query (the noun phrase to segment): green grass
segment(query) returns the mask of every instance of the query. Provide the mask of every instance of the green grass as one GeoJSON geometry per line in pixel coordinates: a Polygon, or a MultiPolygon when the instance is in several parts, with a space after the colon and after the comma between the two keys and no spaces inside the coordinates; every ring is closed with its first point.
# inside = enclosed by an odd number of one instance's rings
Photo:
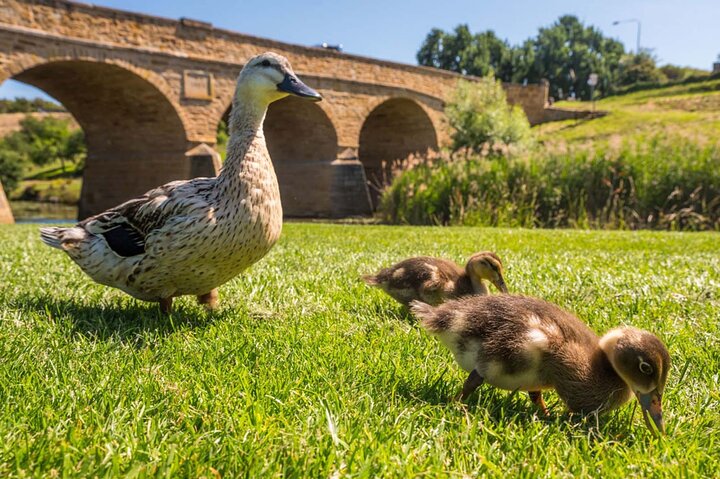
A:
{"type": "Polygon", "coordinates": [[[56,161],[49,164],[41,166],[33,166],[29,172],[25,176],[24,180],[50,180],[62,178],[74,178],[82,176],[82,165],[78,163],[65,162],[65,166],[64,170],[61,161],[56,161]]]}
{"type": "Polygon", "coordinates": [[[720,471],[720,236],[715,233],[592,232],[588,231],[360,226],[290,223],[275,250],[246,273],[221,288],[222,309],[208,315],[189,298],[177,301],[177,312],[165,319],[154,305],[136,301],[115,290],[91,283],[63,254],[40,245],[35,226],[0,227],[0,443],[0,477],[103,477],[117,475],[136,477],[242,477],[550,477],[709,477],[720,471]],[[654,331],[666,342],[674,362],[664,400],[669,437],[653,439],[632,403],[602,418],[568,419],[554,394],[548,396],[554,418],[541,419],[525,396],[483,387],[464,405],[445,400],[460,388],[464,377],[448,351],[418,327],[391,299],[359,282],[358,276],[410,255],[431,254],[463,261],[473,250],[495,249],[506,262],[508,286],[513,290],[546,298],[574,311],[598,332],[626,323],[654,331]]]}
{"type": "MultiPolygon", "coordinates": [[[[580,143],[648,135],[678,136],[700,143],[716,143],[720,132],[720,79],[641,91],[606,98],[597,102],[597,109],[609,112],[607,116],[590,120],[570,120],[540,125],[534,129],[542,141],[551,144],[561,142],[580,143]]],[[[562,108],[589,110],[591,106],[589,102],[560,102],[555,105],[562,108]]]]}

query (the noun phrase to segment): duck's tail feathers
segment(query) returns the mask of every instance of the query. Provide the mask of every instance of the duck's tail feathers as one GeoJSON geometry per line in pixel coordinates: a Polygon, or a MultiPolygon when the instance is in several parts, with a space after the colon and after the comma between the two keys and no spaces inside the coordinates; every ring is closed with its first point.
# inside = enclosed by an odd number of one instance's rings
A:
{"type": "Polygon", "coordinates": [[[47,245],[54,248],[62,249],[62,240],[61,238],[64,228],[52,227],[40,228],[41,241],[47,245]]]}
{"type": "Polygon", "coordinates": [[[40,229],[41,240],[47,245],[54,248],[65,250],[63,245],[69,242],[78,242],[85,238],[86,234],[82,228],[75,227],[71,228],[49,227],[40,229]]]}
{"type": "Polygon", "coordinates": [[[439,332],[444,331],[447,327],[446,321],[442,319],[442,315],[440,315],[435,307],[420,301],[414,300],[408,305],[413,315],[419,319],[422,326],[430,332],[439,332]]]}

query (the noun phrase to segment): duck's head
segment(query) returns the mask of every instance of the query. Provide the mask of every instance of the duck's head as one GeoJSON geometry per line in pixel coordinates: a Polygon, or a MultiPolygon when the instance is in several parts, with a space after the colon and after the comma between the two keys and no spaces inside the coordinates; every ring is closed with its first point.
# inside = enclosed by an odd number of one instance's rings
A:
{"type": "Polygon", "coordinates": [[[238,77],[236,97],[243,96],[244,102],[250,96],[265,104],[271,103],[289,95],[293,95],[313,101],[320,101],[322,98],[320,94],[303,83],[294,72],[288,60],[282,56],[271,52],[267,52],[251,58],[246,64],[238,77]]]}
{"type": "Polygon", "coordinates": [[[491,282],[498,290],[504,293],[509,293],[504,280],[502,263],[499,257],[493,252],[486,251],[477,253],[472,256],[467,263],[466,268],[467,274],[476,281],[487,280],[491,282]]]}
{"type": "Polygon", "coordinates": [[[670,358],[667,348],[656,336],[649,332],[631,327],[624,327],[611,330],[600,339],[600,346],[609,359],[614,369],[627,384],[635,394],[643,411],[643,417],[648,428],[654,432],[649,420],[648,415],[659,431],[664,434],[665,430],[662,414],[662,395],[665,387],[670,365],[670,358]]]}

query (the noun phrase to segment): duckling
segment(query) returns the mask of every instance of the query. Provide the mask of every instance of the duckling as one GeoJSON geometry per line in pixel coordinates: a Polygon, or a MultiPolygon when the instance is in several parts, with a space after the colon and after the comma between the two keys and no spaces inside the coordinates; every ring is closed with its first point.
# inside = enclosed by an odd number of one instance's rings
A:
{"type": "Polygon", "coordinates": [[[631,327],[614,328],[600,338],[586,325],[570,313],[551,303],[535,298],[517,295],[470,296],[435,307],[416,301],[411,304],[411,310],[428,332],[434,335],[451,350],[457,363],[469,373],[458,398],[465,399],[484,382],[501,389],[529,391],[533,401],[547,414],[541,391],[545,389],[555,389],[570,411],[581,413],[601,413],[615,409],[627,402],[634,393],[640,403],[646,425],[654,433],[648,418],[648,414],[658,430],[665,433],[661,401],[670,366],[670,356],[664,344],[652,333],[631,327]]]}
{"type": "Polygon", "coordinates": [[[438,305],[448,300],[474,294],[486,295],[489,291],[483,280],[491,281],[497,289],[504,293],[508,292],[504,279],[501,259],[495,253],[487,251],[474,254],[469,260],[464,270],[452,261],[430,257],[415,257],[404,260],[379,272],[375,275],[366,275],[361,278],[369,285],[379,287],[406,307],[412,300],[418,300],[431,305],[438,305]]]}
{"type": "Polygon", "coordinates": [[[159,302],[163,313],[171,312],[173,298],[182,295],[196,295],[200,303],[211,309],[217,304],[217,288],[263,257],[279,238],[282,226],[282,211],[278,184],[263,134],[263,122],[269,104],[291,94],[317,102],[322,97],[298,79],[287,59],[270,51],[250,59],[239,74],[233,102],[226,161],[218,177],[174,181],[83,221],[70,228],[44,228],[40,230],[43,242],[68,254],[75,263],[96,282],[120,289],[140,300],[159,302]]]}

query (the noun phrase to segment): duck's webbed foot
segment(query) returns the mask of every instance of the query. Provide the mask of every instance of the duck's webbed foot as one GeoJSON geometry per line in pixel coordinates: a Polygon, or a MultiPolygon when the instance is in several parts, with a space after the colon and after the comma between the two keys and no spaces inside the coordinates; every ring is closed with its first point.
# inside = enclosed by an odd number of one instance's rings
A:
{"type": "Polygon", "coordinates": [[[214,310],[218,305],[219,293],[216,287],[209,292],[205,294],[197,296],[198,303],[202,305],[209,310],[214,310]]]}
{"type": "Polygon", "coordinates": [[[172,312],[172,308],[173,298],[171,297],[169,298],[161,299],[159,302],[160,309],[163,314],[171,314],[172,312]]]}
{"type": "Polygon", "coordinates": [[[472,370],[469,375],[464,384],[462,391],[455,396],[454,400],[465,400],[484,382],[484,378],[480,376],[476,370],[472,370]]]}
{"type": "Polygon", "coordinates": [[[542,391],[529,391],[528,393],[532,402],[542,411],[545,416],[549,416],[550,414],[544,401],[542,395],[542,391]]]}

